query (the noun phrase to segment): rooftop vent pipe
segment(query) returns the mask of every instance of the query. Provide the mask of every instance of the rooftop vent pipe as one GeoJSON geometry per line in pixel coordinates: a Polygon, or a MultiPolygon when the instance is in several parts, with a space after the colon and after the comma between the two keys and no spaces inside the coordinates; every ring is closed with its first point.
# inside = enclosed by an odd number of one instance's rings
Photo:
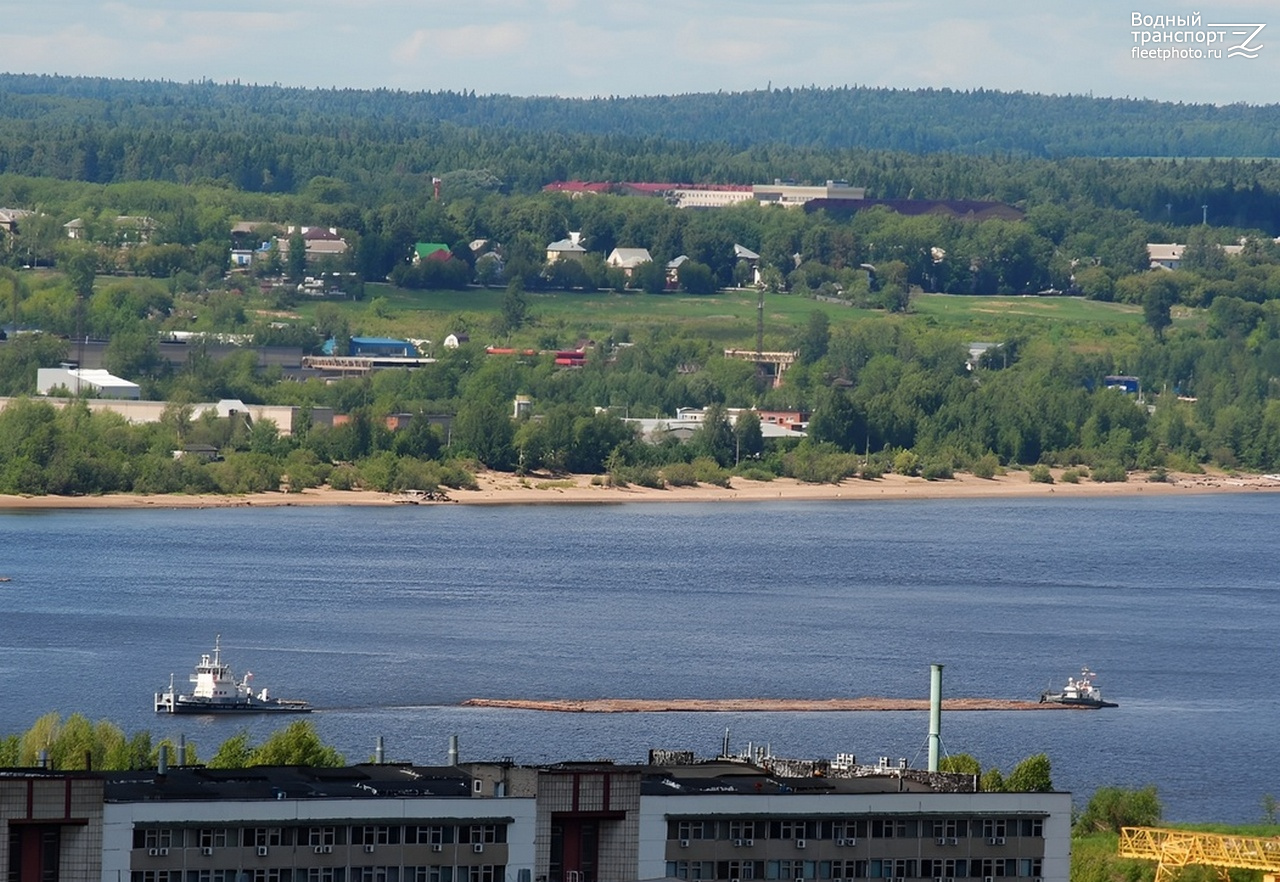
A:
{"type": "Polygon", "coordinates": [[[931,664],[930,716],[928,744],[928,772],[938,772],[938,757],[940,741],[941,711],[942,700],[941,681],[942,664],[931,664]]]}

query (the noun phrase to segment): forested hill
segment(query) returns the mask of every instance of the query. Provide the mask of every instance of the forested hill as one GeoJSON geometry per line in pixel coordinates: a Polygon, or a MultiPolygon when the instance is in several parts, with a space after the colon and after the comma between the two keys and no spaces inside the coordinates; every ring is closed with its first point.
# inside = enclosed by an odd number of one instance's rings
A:
{"type": "Polygon", "coordinates": [[[383,90],[319,90],[233,84],[157,82],[0,73],[0,123],[16,120],[142,126],[168,123],[222,131],[258,126],[294,133],[332,129],[334,123],[396,123],[402,132],[416,134],[441,122],[462,128],[719,142],[739,148],[774,145],[824,150],[854,148],[922,153],[1010,154],[1028,157],[1280,157],[1280,106],[1174,104],[1143,100],[941,89],[905,90],[860,87],[773,89],[748,92],[580,99],[383,90]]]}

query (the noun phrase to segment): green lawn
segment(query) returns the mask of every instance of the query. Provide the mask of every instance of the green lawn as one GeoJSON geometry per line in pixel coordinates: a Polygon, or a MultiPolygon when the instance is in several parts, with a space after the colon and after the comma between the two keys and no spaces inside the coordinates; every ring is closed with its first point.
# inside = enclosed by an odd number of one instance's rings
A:
{"type": "MultiPolygon", "coordinates": [[[[439,339],[456,330],[469,330],[476,342],[531,344],[553,335],[562,345],[583,337],[600,339],[625,328],[632,334],[676,322],[686,331],[726,346],[754,346],[759,296],[755,291],[728,291],[708,296],[601,292],[525,292],[531,324],[509,340],[495,331],[504,293],[501,289],[454,291],[414,291],[383,284],[369,284],[363,302],[339,302],[334,305],[348,314],[353,333],[439,339]]],[[[833,326],[852,320],[921,321],[962,331],[976,339],[1001,335],[1018,326],[1071,327],[1086,336],[1092,328],[1114,327],[1132,334],[1144,325],[1141,307],[1064,297],[996,297],[925,294],[912,296],[909,315],[899,316],[785,294],[770,294],[765,296],[765,347],[784,345],[816,309],[826,312],[833,326]]],[[[318,304],[304,303],[296,311],[311,319],[318,304]]]]}

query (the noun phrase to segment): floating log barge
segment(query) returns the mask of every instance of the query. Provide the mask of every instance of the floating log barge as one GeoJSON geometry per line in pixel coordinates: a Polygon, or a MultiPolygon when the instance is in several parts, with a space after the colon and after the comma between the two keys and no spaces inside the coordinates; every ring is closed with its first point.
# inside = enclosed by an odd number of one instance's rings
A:
{"type": "MultiPolygon", "coordinates": [[[[864,697],[840,699],[571,699],[539,700],[474,698],[463,701],[463,706],[580,713],[739,712],[928,711],[929,699],[908,699],[864,697]]],[[[946,711],[1038,711],[1071,709],[1069,705],[991,698],[952,698],[942,700],[942,709],[946,711]]]]}

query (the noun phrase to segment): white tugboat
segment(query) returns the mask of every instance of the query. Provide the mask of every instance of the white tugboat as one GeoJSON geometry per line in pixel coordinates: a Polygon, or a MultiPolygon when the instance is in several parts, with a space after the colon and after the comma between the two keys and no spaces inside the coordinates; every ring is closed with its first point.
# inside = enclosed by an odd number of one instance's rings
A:
{"type": "Polygon", "coordinates": [[[213,654],[203,654],[190,679],[195,686],[190,694],[177,694],[172,673],[168,689],[155,695],[155,709],[156,713],[185,714],[306,713],[313,709],[307,701],[271,698],[266,688],[255,694],[250,684],[253,676],[248,671],[240,682],[236,680],[229,666],[220,659],[220,635],[217,635],[213,654]]]}
{"type": "Polygon", "coordinates": [[[1119,707],[1116,703],[1103,700],[1101,690],[1094,684],[1093,679],[1096,675],[1085,666],[1078,678],[1069,677],[1066,685],[1061,692],[1046,691],[1041,693],[1040,703],[1053,703],[1088,708],[1096,708],[1119,707]]]}

